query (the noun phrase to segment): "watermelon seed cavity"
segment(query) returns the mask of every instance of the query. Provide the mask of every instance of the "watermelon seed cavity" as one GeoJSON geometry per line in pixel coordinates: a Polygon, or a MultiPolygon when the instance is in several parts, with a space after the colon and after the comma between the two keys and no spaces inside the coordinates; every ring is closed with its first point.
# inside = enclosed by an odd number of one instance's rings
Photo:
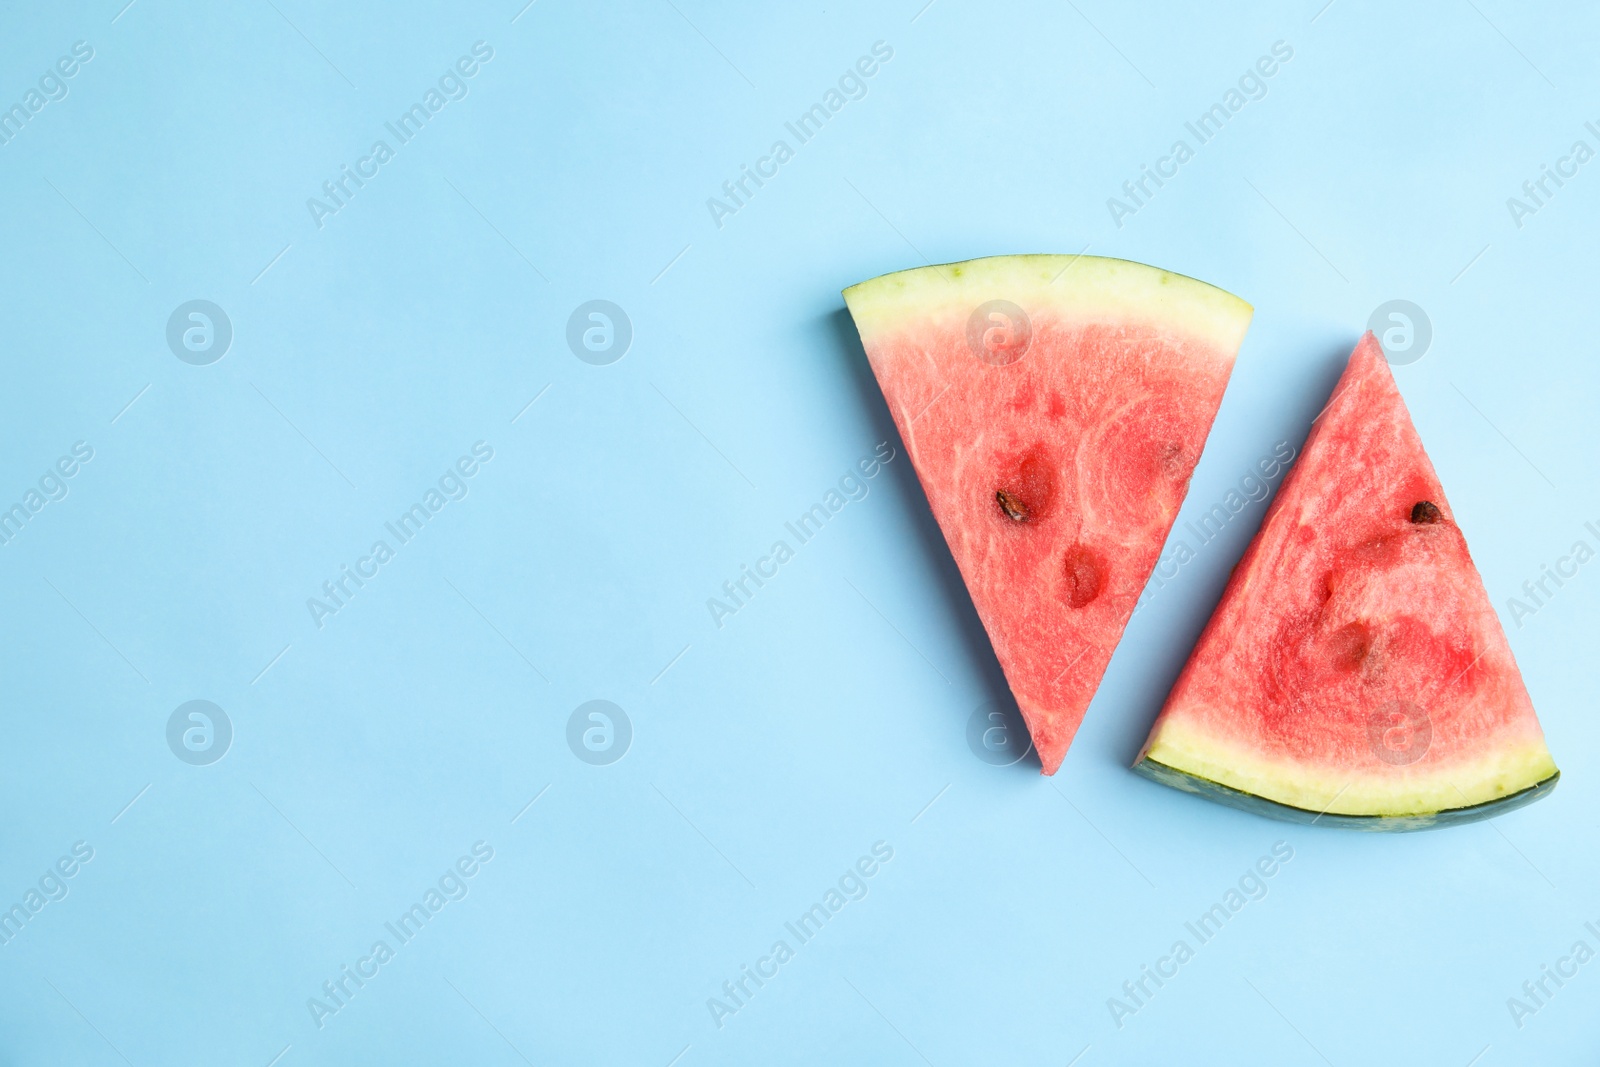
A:
{"type": "Polygon", "coordinates": [[[1089,548],[1077,544],[1067,552],[1064,562],[1068,602],[1074,608],[1082,608],[1094,600],[1100,593],[1105,583],[1103,564],[1089,548]]]}
{"type": "Polygon", "coordinates": [[[1363,666],[1372,650],[1372,636],[1369,629],[1362,622],[1352,622],[1333,632],[1331,642],[1335,664],[1344,670],[1353,671],[1363,666]]]}

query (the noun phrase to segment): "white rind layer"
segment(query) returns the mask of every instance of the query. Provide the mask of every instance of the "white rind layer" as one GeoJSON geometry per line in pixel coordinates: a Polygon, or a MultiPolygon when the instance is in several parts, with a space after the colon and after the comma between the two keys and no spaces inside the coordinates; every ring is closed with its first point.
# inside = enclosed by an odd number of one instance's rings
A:
{"type": "Polygon", "coordinates": [[[1034,254],[990,257],[912,269],[884,275],[843,290],[844,299],[865,342],[915,326],[962,330],[974,308],[989,300],[1008,300],[1032,315],[1045,309],[1061,320],[1116,324],[1127,323],[1157,328],[1191,338],[1231,360],[1240,345],[1254,310],[1248,303],[1225,291],[1189,277],[1131,261],[1091,256],[1034,254]]]}
{"type": "Polygon", "coordinates": [[[1436,813],[1492,802],[1536,786],[1558,773],[1542,737],[1534,736],[1507,741],[1475,758],[1443,764],[1426,758],[1411,767],[1384,766],[1379,773],[1360,766],[1329,766],[1268,758],[1197,731],[1184,721],[1169,719],[1160,724],[1141,755],[1170,768],[1290,807],[1346,815],[1404,816],[1436,813]]]}

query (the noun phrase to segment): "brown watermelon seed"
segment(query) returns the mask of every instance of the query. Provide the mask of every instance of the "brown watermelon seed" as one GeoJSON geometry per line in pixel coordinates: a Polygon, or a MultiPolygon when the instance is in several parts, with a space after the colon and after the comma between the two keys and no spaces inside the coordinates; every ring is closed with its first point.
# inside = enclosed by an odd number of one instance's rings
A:
{"type": "Polygon", "coordinates": [[[1420,525],[1439,523],[1444,518],[1441,511],[1433,502],[1423,500],[1417,502],[1413,507],[1410,514],[1410,523],[1420,525]]]}
{"type": "Polygon", "coordinates": [[[1082,608],[1097,598],[1106,582],[1102,564],[1091,550],[1082,545],[1076,545],[1067,551],[1064,562],[1067,598],[1071,608],[1082,608]]]}
{"type": "Polygon", "coordinates": [[[996,500],[1001,508],[1012,520],[1020,522],[1025,521],[1028,517],[1029,511],[1026,505],[1018,498],[1004,489],[996,490],[996,500]]]}

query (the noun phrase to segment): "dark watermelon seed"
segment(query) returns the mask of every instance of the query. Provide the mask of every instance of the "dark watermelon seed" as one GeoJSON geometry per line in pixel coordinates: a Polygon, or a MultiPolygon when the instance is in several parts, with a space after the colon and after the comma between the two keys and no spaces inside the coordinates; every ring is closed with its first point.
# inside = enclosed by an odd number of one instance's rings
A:
{"type": "Polygon", "coordinates": [[[1029,511],[1026,505],[1018,498],[1004,489],[996,491],[996,499],[1000,507],[1008,517],[1015,521],[1022,522],[1028,518],[1029,511]]]}
{"type": "Polygon", "coordinates": [[[1419,525],[1439,523],[1443,518],[1441,510],[1432,502],[1424,500],[1416,503],[1413,507],[1410,514],[1410,523],[1419,525]]]}

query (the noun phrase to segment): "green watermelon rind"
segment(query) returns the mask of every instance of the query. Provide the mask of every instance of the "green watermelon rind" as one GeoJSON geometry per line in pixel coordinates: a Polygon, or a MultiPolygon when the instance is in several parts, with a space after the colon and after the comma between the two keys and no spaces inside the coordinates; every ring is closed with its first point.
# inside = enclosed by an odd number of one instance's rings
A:
{"type": "Polygon", "coordinates": [[[1559,771],[1527,788],[1490,801],[1468,806],[1431,812],[1396,815],[1355,815],[1319,812],[1280,803],[1251,793],[1247,793],[1146,757],[1131,768],[1142,776],[1164,785],[1201,796],[1218,803],[1279,821],[1375,832],[1413,832],[1469,823],[1496,817],[1539,800],[1554,790],[1560,778],[1559,771]]]}

